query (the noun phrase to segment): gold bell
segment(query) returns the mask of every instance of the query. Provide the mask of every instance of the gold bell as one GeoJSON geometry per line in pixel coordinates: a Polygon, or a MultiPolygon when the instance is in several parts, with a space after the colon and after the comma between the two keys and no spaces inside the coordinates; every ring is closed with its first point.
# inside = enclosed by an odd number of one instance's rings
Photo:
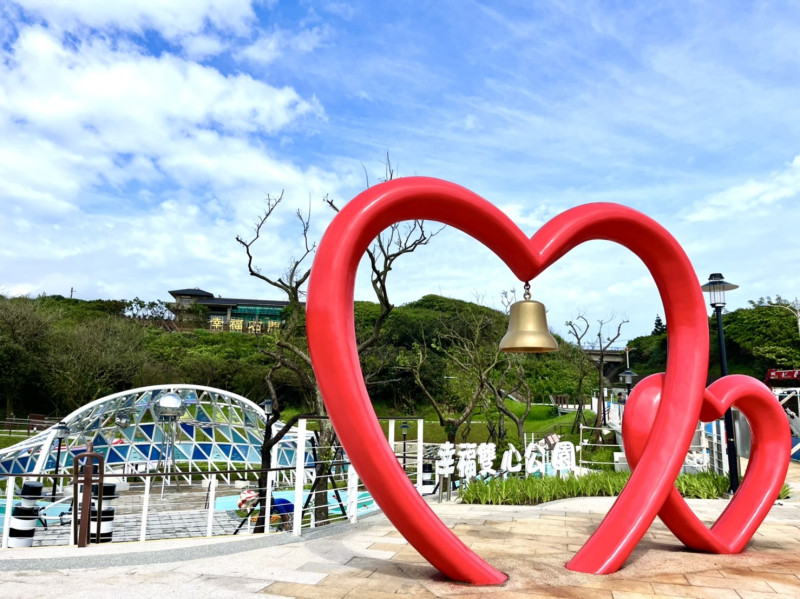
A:
{"type": "Polygon", "coordinates": [[[558,343],[551,334],[547,325],[545,307],[541,302],[530,300],[530,284],[525,283],[524,301],[514,302],[510,308],[509,328],[505,336],[501,339],[499,347],[503,352],[540,353],[555,351],[558,349],[558,343]]]}

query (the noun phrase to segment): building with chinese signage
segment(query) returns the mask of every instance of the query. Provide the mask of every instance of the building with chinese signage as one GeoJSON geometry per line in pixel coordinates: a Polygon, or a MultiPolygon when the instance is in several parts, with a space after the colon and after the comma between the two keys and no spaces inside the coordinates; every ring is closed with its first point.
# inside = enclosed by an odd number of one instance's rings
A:
{"type": "Polygon", "coordinates": [[[285,301],[231,298],[216,297],[210,292],[197,288],[168,291],[175,301],[169,308],[175,313],[177,321],[188,320],[187,315],[197,316],[198,312],[197,307],[204,307],[207,311],[208,322],[212,330],[228,330],[244,332],[271,332],[280,326],[282,310],[289,304],[285,301]]]}

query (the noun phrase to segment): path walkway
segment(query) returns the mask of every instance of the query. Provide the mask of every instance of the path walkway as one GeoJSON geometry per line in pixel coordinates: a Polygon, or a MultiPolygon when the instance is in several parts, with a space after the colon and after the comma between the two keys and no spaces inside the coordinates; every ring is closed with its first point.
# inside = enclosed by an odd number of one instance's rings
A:
{"type": "MultiPolygon", "coordinates": [[[[477,506],[446,503],[431,506],[468,546],[510,577],[504,586],[475,588],[443,580],[399,534],[383,516],[370,517],[353,526],[335,524],[296,540],[288,534],[207,540],[201,539],[124,543],[84,548],[48,547],[31,550],[4,550],[0,552],[0,592],[4,597],[57,598],[111,597],[118,599],[149,597],[213,598],[272,597],[397,599],[401,597],[506,599],[548,597],[574,597],[624,599],[647,597],[673,597],[757,599],[800,598],[800,499],[777,503],[743,555],[723,556],[688,552],[657,520],[621,571],[605,577],[568,572],[563,565],[591,534],[614,500],[598,498],[559,501],[535,507],[477,506]]],[[[689,503],[702,519],[710,522],[728,503],[722,500],[694,501],[689,503]]],[[[800,466],[794,465],[789,480],[800,482],[800,466]]]]}

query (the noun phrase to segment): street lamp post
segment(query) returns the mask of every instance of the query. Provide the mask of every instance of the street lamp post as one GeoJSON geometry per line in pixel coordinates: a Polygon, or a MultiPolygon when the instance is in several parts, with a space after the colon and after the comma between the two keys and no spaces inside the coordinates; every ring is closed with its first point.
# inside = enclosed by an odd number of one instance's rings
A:
{"type": "Polygon", "coordinates": [[[630,348],[626,346],[625,348],[626,356],[626,370],[620,374],[620,378],[626,385],[627,390],[626,401],[630,395],[632,386],[633,378],[639,375],[630,370],[629,356],[630,348]]]}
{"type": "Polygon", "coordinates": [[[56,475],[53,480],[52,496],[50,497],[54,502],[58,485],[58,478],[60,462],[61,448],[62,442],[69,436],[69,426],[63,421],[57,424],[54,428],[55,432],[55,438],[58,444],[57,449],[57,454],[54,474],[56,475]]]}
{"type": "Polygon", "coordinates": [[[407,437],[410,426],[407,422],[403,422],[400,427],[402,433],[403,439],[403,466],[404,472],[406,469],[406,447],[407,437]]]}
{"type": "Polygon", "coordinates": [[[266,506],[266,488],[268,480],[268,474],[271,467],[271,449],[270,442],[272,438],[272,429],[273,399],[266,399],[261,405],[266,415],[264,437],[261,450],[261,470],[259,480],[259,497],[258,499],[259,511],[258,519],[254,531],[255,533],[264,532],[266,524],[268,521],[268,506],[266,506]]]}
{"type": "MultiPolygon", "coordinates": [[[[714,273],[709,276],[709,281],[700,287],[703,291],[709,293],[710,306],[715,310],[717,325],[721,377],[728,376],[722,316],[722,309],[725,305],[725,292],[739,287],[726,281],[725,281],[721,273],[714,273]]],[[[726,432],[726,446],[729,469],[730,483],[730,490],[733,494],[738,490],[739,481],[737,451],[735,441],[735,430],[732,409],[730,408],[724,413],[724,420],[726,432]]]]}
{"type": "Polygon", "coordinates": [[[797,322],[798,328],[799,333],[800,331],[800,303],[797,298],[792,302],[788,302],[785,304],[781,304],[777,303],[773,304],[770,303],[766,304],[771,306],[785,309],[793,314],[797,322]]]}
{"type": "MultiPolygon", "coordinates": [[[[163,500],[166,484],[171,484],[171,475],[176,470],[175,463],[175,449],[179,427],[178,422],[186,410],[186,399],[175,392],[171,391],[158,396],[153,405],[153,413],[161,425],[162,438],[160,452],[156,470],[161,471],[162,462],[164,466],[162,480],[161,497],[163,500]]],[[[175,482],[180,492],[180,486],[179,477],[175,477],[175,482]]]]}

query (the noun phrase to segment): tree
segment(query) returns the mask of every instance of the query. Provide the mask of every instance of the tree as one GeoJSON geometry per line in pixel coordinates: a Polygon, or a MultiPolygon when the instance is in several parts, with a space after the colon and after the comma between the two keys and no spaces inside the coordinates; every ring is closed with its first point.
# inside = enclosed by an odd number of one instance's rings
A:
{"type": "MultiPolygon", "coordinates": [[[[267,396],[268,390],[265,380],[273,361],[261,351],[272,342],[268,335],[254,335],[226,332],[213,332],[203,329],[181,332],[167,332],[159,327],[151,326],[144,329],[144,340],[146,360],[134,380],[134,386],[143,386],[181,381],[189,381],[194,383],[228,390],[248,398],[262,398],[267,396]]],[[[278,384],[281,389],[287,387],[282,381],[278,384]]]]}
{"type": "Polygon", "coordinates": [[[53,336],[53,347],[47,358],[48,387],[52,390],[58,406],[73,411],[88,402],[109,394],[131,388],[135,377],[146,360],[143,329],[131,322],[116,317],[106,316],[58,330],[53,336]]]}
{"type": "Polygon", "coordinates": [[[631,362],[631,368],[639,374],[640,380],[647,376],[656,373],[664,372],[666,368],[667,352],[667,333],[662,334],[642,336],[629,341],[628,346],[630,350],[631,362]]]}
{"type": "MultiPolygon", "coordinates": [[[[621,318],[613,335],[609,335],[604,338],[603,330],[605,326],[611,324],[616,318],[613,312],[607,320],[599,319],[595,341],[588,346],[584,346],[582,342],[591,327],[583,314],[579,314],[577,319],[583,324],[576,324],[572,321],[566,322],[585,354],[590,350],[597,354],[597,359],[588,359],[597,367],[598,377],[598,397],[599,405],[595,420],[595,426],[598,430],[597,435],[599,439],[599,429],[605,423],[604,394],[605,383],[604,374],[605,358],[608,351],[616,340],[621,336],[621,329],[629,320],[621,318]]],[[[580,417],[576,415],[576,423],[580,417]]]]}
{"type": "MultiPolygon", "coordinates": [[[[762,380],[769,368],[800,368],[800,339],[797,320],[800,303],[797,299],[791,302],[777,296],[748,301],[749,307],[723,313],[723,319],[729,372],[750,375],[762,380]]],[[[643,377],[666,370],[667,346],[667,334],[643,336],[629,341],[629,346],[637,351],[632,354],[632,368],[643,377]]],[[[716,344],[711,344],[710,372],[715,370],[714,365],[718,360],[716,344]]],[[[709,333],[712,339],[717,339],[716,320],[713,316],[709,320],[709,333]]]]}
{"type": "MultiPolygon", "coordinates": [[[[249,274],[284,293],[288,301],[282,325],[274,339],[274,345],[262,350],[274,360],[275,366],[270,372],[270,379],[284,369],[291,372],[300,384],[310,413],[322,416],[326,415],[323,399],[315,378],[305,335],[305,306],[302,300],[305,285],[311,273],[310,261],[316,249],[316,243],[309,238],[311,208],[305,214],[298,210],[295,215],[300,224],[302,239],[302,249],[299,257],[290,258],[287,269],[277,278],[265,275],[255,264],[253,250],[256,243],[261,237],[268,222],[283,198],[283,192],[277,197],[267,196],[265,211],[256,223],[253,235],[247,239],[237,235],[236,240],[245,249],[249,274]]],[[[371,270],[371,283],[380,307],[372,327],[367,336],[359,341],[358,350],[361,356],[377,342],[387,318],[394,308],[389,298],[387,281],[395,261],[402,256],[413,252],[427,244],[441,229],[429,231],[424,221],[418,220],[412,222],[394,224],[381,234],[367,251],[371,270]]],[[[317,455],[315,471],[315,516],[318,522],[327,521],[327,476],[329,472],[327,463],[333,455],[317,455]]],[[[328,421],[320,420],[319,445],[329,453],[334,441],[334,432],[328,421]]],[[[276,412],[280,411],[279,397],[271,380],[269,380],[276,412]]],[[[333,200],[326,196],[322,201],[331,209],[339,211],[333,200]]],[[[395,176],[387,157],[386,180],[395,176]]],[[[265,514],[262,483],[261,514],[265,514]]]]}
{"type": "MultiPolygon", "coordinates": [[[[267,208],[255,227],[253,237],[247,241],[238,235],[236,239],[245,249],[248,259],[248,270],[251,275],[280,290],[287,298],[288,304],[283,313],[283,321],[275,340],[275,347],[264,350],[280,367],[275,370],[286,369],[297,375],[309,407],[315,414],[325,415],[324,404],[315,380],[305,337],[305,307],[302,301],[305,285],[312,269],[305,264],[311,259],[317,244],[309,239],[310,211],[306,214],[297,211],[296,216],[301,225],[303,244],[302,255],[292,258],[282,277],[274,278],[266,276],[254,264],[253,247],[260,237],[267,222],[283,198],[282,194],[276,198],[267,196],[267,208]]],[[[370,330],[359,340],[358,351],[361,356],[377,342],[387,318],[394,308],[389,298],[387,281],[395,261],[402,256],[408,254],[425,245],[442,229],[428,231],[424,221],[417,220],[410,223],[393,225],[384,232],[367,251],[371,269],[371,281],[379,306],[370,330]]],[[[325,204],[338,211],[333,201],[326,197],[325,204]]]]}
{"type": "Polygon", "coordinates": [[[524,424],[531,410],[533,393],[526,374],[525,363],[537,359],[535,355],[527,358],[521,354],[505,354],[505,366],[495,379],[491,376],[487,387],[492,395],[496,407],[500,414],[498,440],[503,441],[505,436],[503,417],[507,417],[513,421],[520,441],[524,440],[524,424]],[[523,410],[519,415],[509,408],[507,402],[510,400],[523,404],[523,410]]]}
{"type": "Polygon", "coordinates": [[[477,407],[482,406],[486,412],[489,399],[495,400],[498,396],[504,400],[506,396],[506,382],[511,370],[518,372],[511,365],[511,357],[500,350],[498,344],[507,323],[503,314],[484,307],[461,302],[455,313],[441,313],[437,336],[427,344],[422,330],[423,341],[415,344],[401,364],[413,374],[415,382],[435,411],[449,441],[455,443],[460,428],[469,423],[477,407]],[[428,362],[430,352],[445,356],[451,369],[444,372],[451,395],[448,402],[448,395],[437,397],[423,378],[423,369],[428,362]]]}
{"type": "Polygon", "coordinates": [[[651,335],[658,335],[663,334],[667,332],[666,326],[661,319],[660,315],[657,315],[655,319],[654,326],[653,331],[652,329],[651,335]]]}
{"type": "Polygon", "coordinates": [[[599,353],[599,359],[596,363],[598,371],[598,397],[601,405],[596,416],[595,427],[599,428],[601,424],[605,424],[605,417],[604,369],[606,353],[617,339],[621,336],[621,328],[629,321],[626,319],[621,319],[617,326],[616,331],[612,337],[610,335],[603,339],[603,327],[607,324],[612,323],[615,319],[615,315],[612,313],[608,320],[598,320],[598,330],[596,338],[597,339],[595,347],[599,353]]]}
{"type": "Polygon", "coordinates": [[[59,295],[42,295],[36,298],[36,303],[48,311],[55,310],[59,312],[59,319],[77,322],[89,320],[103,316],[110,316],[123,317],[129,303],[123,300],[82,300],[74,298],[69,298],[59,295]]]}
{"type": "MultiPolygon", "coordinates": [[[[454,443],[459,435],[465,439],[469,433],[473,416],[482,409],[491,440],[502,443],[507,437],[505,423],[506,417],[512,421],[520,439],[524,439],[524,426],[536,392],[551,393],[553,386],[560,388],[573,385],[572,373],[565,376],[562,360],[553,354],[534,355],[502,352],[498,344],[508,325],[507,315],[480,305],[431,295],[402,308],[402,314],[416,316],[403,326],[414,341],[407,351],[402,354],[400,362],[405,369],[413,374],[416,385],[435,412],[449,441],[454,443]],[[515,403],[522,409],[510,409],[515,403]]],[[[505,293],[503,302],[507,305],[511,300],[505,293]]]]}
{"type": "Polygon", "coordinates": [[[577,409],[571,432],[575,432],[579,425],[584,419],[583,411],[584,405],[583,385],[586,378],[593,368],[593,361],[583,349],[584,339],[588,333],[590,328],[589,322],[583,314],[579,313],[575,321],[568,321],[564,324],[569,328],[569,333],[574,337],[578,351],[571,354],[570,356],[576,370],[578,385],[577,383],[576,399],[577,409]]]}
{"type": "Polygon", "coordinates": [[[33,399],[39,395],[45,377],[44,360],[49,350],[54,324],[62,315],[58,309],[46,309],[37,301],[26,297],[8,298],[0,295],[0,392],[5,400],[5,414],[7,418],[15,414],[15,398],[25,397],[29,399],[25,408],[29,411],[33,399]]]}
{"type": "Polygon", "coordinates": [[[800,301],[796,297],[793,301],[789,301],[777,295],[774,300],[769,295],[765,298],[760,298],[756,301],[750,300],[749,302],[752,308],[763,307],[772,307],[784,309],[791,313],[797,322],[798,332],[800,332],[800,301]]]}
{"type": "Polygon", "coordinates": [[[133,300],[126,302],[125,315],[133,319],[146,321],[153,320],[164,320],[174,318],[174,316],[165,302],[158,300],[149,302],[142,300],[137,296],[133,300]]]}
{"type": "MultiPolygon", "coordinates": [[[[767,368],[800,368],[800,341],[797,318],[793,303],[789,302],[778,296],[774,300],[769,297],[750,302],[750,308],[740,309],[722,315],[728,352],[729,371],[750,374],[762,379],[767,368]]],[[[715,331],[716,324],[715,319],[711,319],[711,325],[715,331]]]]}

